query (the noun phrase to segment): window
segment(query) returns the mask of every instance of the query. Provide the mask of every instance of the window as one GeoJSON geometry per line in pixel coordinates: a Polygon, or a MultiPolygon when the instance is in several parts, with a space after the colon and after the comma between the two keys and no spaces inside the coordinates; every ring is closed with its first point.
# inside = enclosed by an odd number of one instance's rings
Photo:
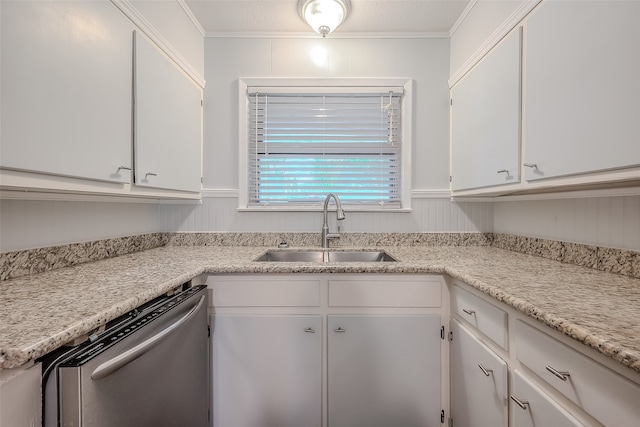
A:
{"type": "Polygon", "coordinates": [[[245,146],[240,160],[246,164],[241,179],[246,184],[241,192],[241,208],[270,208],[301,209],[320,206],[329,192],[337,193],[344,205],[358,206],[363,209],[406,209],[409,197],[404,197],[406,188],[403,178],[406,174],[407,143],[403,125],[406,118],[405,86],[359,85],[349,85],[290,85],[248,85],[241,87],[242,105],[246,110],[241,116],[241,144],[245,146]]]}

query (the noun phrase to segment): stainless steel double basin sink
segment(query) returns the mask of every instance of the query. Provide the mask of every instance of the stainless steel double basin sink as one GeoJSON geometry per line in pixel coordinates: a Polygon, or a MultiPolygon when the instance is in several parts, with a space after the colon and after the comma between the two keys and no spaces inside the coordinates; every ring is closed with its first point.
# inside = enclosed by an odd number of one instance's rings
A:
{"type": "Polygon", "coordinates": [[[335,262],[397,262],[397,260],[383,250],[371,250],[353,251],[324,249],[306,250],[270,250],[253,260],[259,262],[305,262],[312,263],[335,262]]]}

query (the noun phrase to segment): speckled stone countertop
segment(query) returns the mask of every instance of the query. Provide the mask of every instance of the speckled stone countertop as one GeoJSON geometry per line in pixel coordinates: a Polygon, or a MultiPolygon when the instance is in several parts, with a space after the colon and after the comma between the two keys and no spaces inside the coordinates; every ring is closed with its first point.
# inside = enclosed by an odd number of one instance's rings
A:
{"type": "Polygon", "coordinates": [[[251,261],[268,248],[264,247],[167,246],[127,255],[0,282],[0,368],[18,367],[51,351],[116,317],[202,273],[426,273],[447,274],[462,281],[602,353],[640,374],[640,279],[632,278],[491,247],[383,247],[400,262],[394,263],[260,263],[251,261]]]}

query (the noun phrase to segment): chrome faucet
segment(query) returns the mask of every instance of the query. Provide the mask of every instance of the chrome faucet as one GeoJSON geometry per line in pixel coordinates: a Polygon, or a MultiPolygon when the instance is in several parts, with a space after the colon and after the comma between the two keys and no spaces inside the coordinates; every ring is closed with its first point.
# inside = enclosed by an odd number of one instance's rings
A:
{"type": "Polygon", "coordinates": [[[333,197],[335,201],[336,205],[336,210],[337,220],[345,220],[345,214],[343,209],[342,209],[340,200],[338,196],[333,193],[329,193],[326,197],[324,203],[323,217],[322,236],[322,248],[329,248],[329,239],[336,239],[341,237],[339,233],[340,227],[338,226],[338,233],[332,233],[329,231],[328,220],[328,205],[331,197],[333,197]]]}

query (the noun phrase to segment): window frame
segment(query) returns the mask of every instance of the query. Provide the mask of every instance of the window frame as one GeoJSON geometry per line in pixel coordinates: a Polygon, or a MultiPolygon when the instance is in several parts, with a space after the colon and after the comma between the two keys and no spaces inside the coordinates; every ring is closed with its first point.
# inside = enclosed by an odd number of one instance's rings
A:
{"type": "Polygon", "coordinates": [[[250,87],[298,87],[303,88],[335,87],[354,88],[354,92],[361,88],[400,86],[405,89],[401,103],[401,124],[400,128],[401,148],[400,156],[401,166],[400,174],[401,180],[401,200],[400,207],[388,206],[349,204],[347,209],[351,211],[362,211],[407,212],[411,211],[411,154],[413,142],[412,134],[413,98],[412,78],[360,78],[322,79],[260,78],[239,78],[238,83],[238,130],[239,182],[238,211],[315,211],[322,210],[322,203],[310,205],[290,204],[283,205],[249,206],[248,133],[248,101],[247,94],[250,87]]]}

